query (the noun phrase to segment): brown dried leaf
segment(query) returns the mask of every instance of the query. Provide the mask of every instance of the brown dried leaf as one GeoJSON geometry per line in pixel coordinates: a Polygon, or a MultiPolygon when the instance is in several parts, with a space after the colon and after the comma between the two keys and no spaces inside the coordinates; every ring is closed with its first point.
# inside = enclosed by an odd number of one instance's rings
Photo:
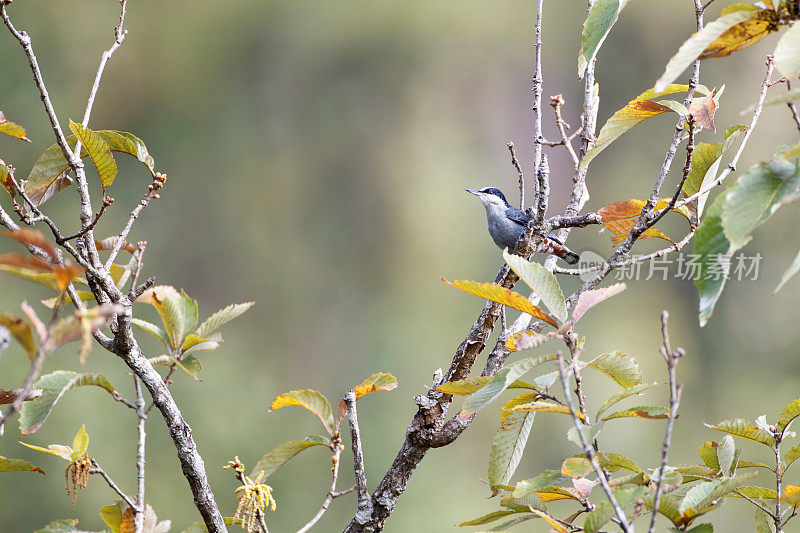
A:
{"type": "Polygon", "coordinates": [[[0,265],[16,267],[28,270],[48,272],[53,273],[56,267],[54,264],[40,257],[29,255],[24,255],[17,253],[0,254],[0,265]]]}
{"type": "Polygon", "coordinates": [[[0,313],[0,325],[5,326],[14,337],[22,346],[29,359],[33,361],[36,351],[36,347],[29,324],[20,317],[9,313],[0,313]]]}
{"type": "Polygon", "coordinates": [[[0,160],[0,186],[4,189],[13,197],[16,193],[16,187],[14,183],[13,167],[9,168],[1,158],[0,160]]]}
{"type": "Polygon", "coordinates": [[[715,114],[719,106],[719,98],[724,90],[724,86],[718,91],[715,89],[708,95],[693,103],[690,107],[690,114],[702,128],[709,130],[715,133],[716,129],[714,121],[715,114]]]}
{"type": "Polygon", "coordinates": [[[521,332],[511,336],[505,343],[506,349],[512,352],[527,349],[537,348],[546,342],[558,336],[558,332],[549,332],[545,334],[538,334],[531,332],[521,332]]]}
{"type": "Polygon", "coordinates": [[[170,298],[180,298],[180,293],[174,287],[167,285],[159,285],[151,288],[144,292],[135,302],[146,303],[152,305],[156,305],[154,298],[160,302],[162,302],[170,298]]]}
{"type": "Polygon", "coordinates": [[[64,292],[73,279],[81,275],[85,270],[83,267],[69,260],[62,266],[56,266],[53,271],[58,285],[61,291],[64,292]]]}
{"type": "MultiPolygon", "coordinates": [[[[98,250],[112,250],[120,239],[120,237],[115,235],[106,238],[101,241],[95,240],[95,244],[98,250]]],[[[135,253],[137,248],[134,244],[126,242],[122,245],[121,249],[131,254],[135,253]]]]}
{"type": "Polygon", "coordinates": [[[52,261],[57,261],[57,256],[54,244],[42,233],[36,230],[25,228],[21,228],[17,230],[9,230],[2,232],[7,236],[25,245],[33,246],[42,250],[50,257],[52,261]]]}

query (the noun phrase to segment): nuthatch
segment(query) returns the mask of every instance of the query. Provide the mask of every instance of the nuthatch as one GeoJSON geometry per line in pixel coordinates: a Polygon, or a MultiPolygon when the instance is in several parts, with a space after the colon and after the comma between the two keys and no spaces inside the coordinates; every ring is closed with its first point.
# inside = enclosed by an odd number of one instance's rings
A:
{"type": "Polygon", "coordinates": [[[3,351],[7,348],[10,343],[11,335],[8,329],[4,326],[0,324],[0,356],[3,351]]]}
{"type": "MultiPolygon", "coordinates": [[[[526,212],[511,206],[501,191],[493,187],[486,187],[479,190],[466,189],[466,191],[477,196],[483,204],[486,211],[489,233],[498,247],[502,249],[508,248],[512,252],[520,236],[527,226],[530,218],[526,212]]],[[[534,251],[544,253],[552,254],[562,259],[567,263],[573,265],[579,261],[579,256],[570,250],[558,239],[550,233],[534,251]]]]}

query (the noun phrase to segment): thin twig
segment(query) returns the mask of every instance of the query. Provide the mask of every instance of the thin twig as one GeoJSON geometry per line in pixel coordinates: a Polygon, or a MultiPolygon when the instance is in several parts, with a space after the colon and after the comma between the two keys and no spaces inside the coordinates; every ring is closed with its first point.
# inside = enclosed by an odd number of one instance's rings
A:
{"type": "Polygon", "coordinates": [[[145,496],[145,462],[146,458],[145,454],[146,434],[145,428],[147,416],[144,410],[145,404],[141,386],[141,381],[139,377],[135,375],[133,377],[136,396],[137,434],[138,434],[136,460],[137,470],[137,506],[135,510],[134,521],[134,525],[135,533],[142,533],[144,526],[145,496]]]}
{"type": "MultiPolygon", "coordinates": [[[[542,124],[542,101],[543,87],[542,64],[542,40],[541,35],[542,29],[543,6],[544,0],[538,0],[537,5],[537,15],[535,27],[535,44],[534,71],[532,80],[533,84],[532,90],[534,96],[534,100],[532,109],[534,114],[534,143],[533,147],[534,171],[534,176],[538,176],[540,166],[542,158],[542,143],[543,139],[542,124]]],[[[537,189],[536,194],[538,197],[543,192],[537,189]]],[[[522,202],[520,208],[524,209],[522,202]]]]}
{"type": "Polygon", "coordinates": [[[525,194],[524,179],[524,174],[519,162],[516,157],[514,146],[513,142],[508,142],[507,144],[511,157],[511,162],[517,172],[519,181],[520,203],[520,209],[524,209],[525,194]]]}
{"type": "Polygon", "coordinates": [[[338,479],[338,474],[341,454],[343,447],[340,439],[335,439],[332,444],[333,449],[332,464],[332,478],[330,486],[322,505],[315,516],[301,528],[296,533],[304,533],[311,529],[322,517],[325,513],[333,500],[336,493],[335,489],[338,479]]]}
{"type": "Polygon", "coordinates": [[[587,458],[591,464],[597,475],[602,487],[606,494],[613,508],[620,526],[624,533],[631,533],[633,531],[628,523],[625,513],[616,499],[605,474],[597,461],[596,452],[585,436],[580,419],[572,401],[564,358],[559,350],[557,356],[560,378],[564,392],[566,403],[569,408],[572,419],[587,458]]]}
{"type": "Polygon", "coordinates": [[[351,390],[345,395],[344,400],[346,405],[351,435],[353,457],[354,459],[354,469],[357,492],[357,513],[367,516],[372,513],[372,502],[368,491],[363,454],[360,436],[360,431],[358,423],[356,405],[356,397],[355,392],[351,390]]]}
{"type": "Polygon", "coordinates": [[[131,212],[125,226],[118,236],[118,239],[113,248],[105,264],[105,269],[110,269],[117,255],[126,241],[128,235],[135,221],[138,217],[141,211],[145,209],[151,200],[160,198],[158,193],[163,186],[166,180],[166,174],[156,173],[153,181],[149,187],[147,192],[137,205],[131,212]]]}
{"type": "Polygon", "coordinates": [[[89,471],[90,474],[98,474],[105,479],[108,485],[124,500],[126,504],[133,509],[136,509],[136,503],[120,489],[103,468],[101,468],[95,459],[91,459],[92,468],[89,471]]]}
{"type": "Polygon", "coordinates": [[[580,160],[574,149],[570,138],[566,131],[569,127],[564,120],[562,116],[561,107],[565,104],[565,100],[561,94],[551,96],[551,107],[553,107],[556,119],[556,125],[559,131],[561,141],[553,145],[563,145],[569,153],[574,165],[574,170],[577,171],[580,165],[580,160]]]}
{"type": "Polygon", "coordinates": [[[665,435],[662,447],[661,461],[655,490],[652,515],[650,523],[649,532],[654,533],[655,529],[656,519],[660,505],[663,488],[662,483],[665,468],[667,464],[668,454],[671,444],[671,440],[674,422],[677,416],[682,390],[682,385],[676,382],[676,367],[679,360],[683,355],[683,351],[679,348],[673,351],[670,344],[668,330],[668,322],[669,314],[665,309],[661,314],[661,325],[663,341],[663,346],[661,352],[667,365],[669,378],[670,396],[669,404],[670,408],[665,435]]]}
{"type": "Polygon", "coordinates": [[[736,494],[745,499],[766,513],[768,516],[774,520],[775,516],[772,510],[769,509],[753,499],[738,490],[738,489],[733,491],[736,494]]]}
{"type": "MultiPolygon", "coordinates": [[[[800,130],[800,118],[795,104],[792,100],[786,103],[786,104],[792,116],[794,122],[799,132],[800,130]]],[[[787,78],[786,83],[787,87],[787,91],[791,91],[791,82],[787,78]]]]}

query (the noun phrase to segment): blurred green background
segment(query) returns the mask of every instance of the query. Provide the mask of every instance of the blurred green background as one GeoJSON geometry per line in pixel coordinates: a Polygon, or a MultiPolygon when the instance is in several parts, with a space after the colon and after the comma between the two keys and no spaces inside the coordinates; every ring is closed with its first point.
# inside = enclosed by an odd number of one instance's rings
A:
{"type": "MultiPolygon", "coordinates": [[[[514,199],[516,177],[505,143],[513,141],[526,171],[531,175],[533,29],[536,2],[255,1],[220,2],[133,0],[129,5],[127,40],[108,65],[90,127],[131,131],[142,138],[169,179],[160,201],[152,203],[133,230],[132,240],[147,239],[146,274],[185,290],[200,301],[201,318],[232,302],[257,300],[257,307],[223,329],[224,347],[203,357],[202,384],[179,374],[172,390],[193,430],[223,514],[234,514],[234,478],[220,467],[236,454],[250,467],[273,446],[322,431],[313,415],[295,408],[268,414],[267,403],[280,392],[311,386],[335,401],[372,372],[387,371],[398,377],[399,388],[358,402],[369,484],[373,490],[396,453],[415,408],[412,397],[425,392],[435,368],[447,366],[483,303],[443,284],[439,278],[493,280],[502,258],[486,233],[483,208],[463,188],[496,185],[514,199]]],[[[720,437],[701,423],[766,414],[771,421],[798,392],[796,281],[772,298],[768,296],[799,246],[797,207],[789,205],[762,228],[744,252],[764,254],[758,281],[730,282],[708,327],[697,327],[697,294],[690,281],[639,281],[580,323],[589,357],[617,348],[638,358],[648,380],[663,380],[658,312],[670,310],[672,342],[687,349],[678,371],[685,388],[670,463],[697,463],[696,449],[703,441],[720,437]]],[[[16,2],[7,8],[18,28],[29,31],[62,124],[80,118],[101,51],[111,46],[118,2],[88,0],[79,2],[16,2]]],[[[454,445],[428,453],[388,523],[385,531],[443,531],[498,507],[483,482],[498,406],[491,407],[454,445]]],[[[599,55],[600,122],[652,84],[682,40],[694,30],[692,1],[630,3],[599,55]]],[[[97,509],[115,498],[101,479],[92,478],[73,508],[64,493],[61,461],[24,448],[14,421],[0,440],[0,455],[30,459],[48,474],[3,473],[0,491],[0,531],[30,531],[58,518],[79,518],[82,529],[102,529],[97,509]]],[[[91,437],[90,452],[128,493],[134,493],[135,418],[98,388],[84,388],[64,396],[41,431],[24,439],[31,444],[68,443],[82,423],[91,437]]],[[[593,162],[588,179],[592,211],[611,201],[648,195],[675,125],[672,117],[656,117],[619,141],[593,162]]],[[[0,138],[0,156],[24,177],[39,154],[54,141],[21,49],[4,29],[0,33],[0,110],[27,128],[33,144],[0,138]]],[[[584,2],[546,2],[544,32],[544,95],[565,94],[565,119],[575,127],[582,88],[575,73],[584,2]]],[[[330,455],[315,447],[270,477],[279,509],[267,517],[272,532],[295,531],[316,513],[329,483],[330,455]]],[[[199,518],[160,415],[154,410],[148,422],[147,501],[178,531],[199,518]]],[[[749,118],[738,114],[754,102],[774,36],[731,58],[704,63],[702,81],[710,87],[727,84],[717,122],[719,129],[749,118]]],[[[579,451],[564,439],[568,417],[539,415],[516,479],[525,479],[579,451]]],[[[664,423],[635,420],[610,424],[600,436],[601,448],[629,455],[643,466],[657,466],[664,423]]],[[[110,192],[118,200],[97,229],[99,237],[116,233],[150,181],[141,164],[119,155],[120,173],[110,192]]],[[[785,108],[767,108],[738,168],[745,169],[798,136],[785,108]]],[[[97,348],[81,368],[73,346],[55,354],[44,368],[102,372],[129,398],[132,386],[124,364],[97,348]]],[[[15,312],[23,298],[34,303],[51,295],[43,288],[6,275],[0,278],[0,310],[15,312]]],[[[751,530],[752,507],[730,500],[714,517],[720,531],[751,530]]],[[[560,151],[552,150],[553,213],[563,208],[572,166],[560,151]]],[[[0,386],[10,389],[23,381],[29,363],[16,345],[3,354],[0,386]]],[[[353,495],[335,501],[316,530],[340,531],[355,511],[353,495]]],[[[74,187],[47,203],[47,208],[68,230],[77,227],[74,187]]],[[[609,237],[591,228],[573,232],[572,248],[610,254],[609,237]]],[[[597,405],[615,388],[604,376],[586,375],[590,404],[597,405]]],[[[678,219],[663,222],[666,233],[679,238],[686,224],[678,219]]],[[[768,459],[753,445],[743,444],[743,459],[768,459]]],[[[351,462],[344,460],[340,489],[352,485],[351,462]]],[[[149,336],[138,335],[150,356],[162,353],[149,336]]],[[[546,136],[557,137],[550,114],[545,114],[546,136]]],[[[544,524],[528,522],[519,531],[546,531],[544,524]]],[[[139,317],[157,320],[152,308],[141,305],[139,317]]],[[[642,242],[636,250],[650,251],[662,243],[642,242]]],[[[703,132],[699,140],[714,142],[721,136],[703,132]]],[[[652,393],[651,402],[664,401],[662,390],[652,393]]],[[[18,249],[7,241],[1,251],[18,249]]]]}

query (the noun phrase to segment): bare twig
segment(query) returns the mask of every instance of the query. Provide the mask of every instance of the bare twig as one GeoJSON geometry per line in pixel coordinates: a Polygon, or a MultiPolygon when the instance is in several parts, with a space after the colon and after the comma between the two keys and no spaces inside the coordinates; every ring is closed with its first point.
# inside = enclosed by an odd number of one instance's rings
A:
{"type": "Polygon", "coordinates": [[[662,483],[664,472],[667,462],[674,422],[677,416],[682,389],[682,385],[676,382],[676,367],[679,360],[683,355],[683,351],[679,348],[673,351],[670,344],[668,332],[668,320],[669,314],[665,309],[661,314],[661,325],[663,340],[661,351],[667,365],[669,378],[670,396],[669,404],[670,408],[665,435],[662,447],[661,461],[654,496],[653,509],[650,523],[649,532],[654,533],[655,529],[656,519],[660,505],[663,488],[662,483]]]}
{"type": "Polygon", "coordinates": [[[106,472],[98,463],[95,459],[91,459],[92,467],[89,472],[91,474],[99,474],[116,493],[123,499],[128,506],[135,510],[137,507],[135,502],[121,490],[106,472]]]}
{"type": "Polygon", "coordinates": [[[561,141],[553,145],[563,145],[569,153],[573,163],[575,171],[579,170],[580,160],[573,147],[571,140],[566,131],[569,127],[562,117],[561,108],[565,103],[565,101],[562,95],[558,94],[551,97],[551,107],[553,107],[556,119],[556,125],[560,133],[561,141]]]}
{"type": "Polygon", "coordinates": [[[734,490],[733,492],[741,497],[745,499],[763,511],[770,517],[774,520],[775,518],[773,511],[743,493],[738,490],[734,490]]]}
{"type": "Polygon", "coordinates": [[[624,533],[630,533],[633,531],[628,522],[625,514],[615,497],[613,491],[610,486],[606,475],[598,463],[595,450],[584,434],[581,422],[572,400],[568,380],[566,364],[560,350],[557,355],[560,378],[564,392],[566,402],[572,416],[574,427],[575,427],[587,458],[590,462],[597,475],[601,485],[609,500],[613,508],[620,526],[624,533]]]}
{"type": "Polygon", "coordinates": [[[137,507],[135,508],[134,523],[134,527],[135,533],[142,533],[144,526],[145,494],[145,462],[146,458],[145,454],[146,434],[145,427],[147,416],[144,410],[145,402],[142,394],[141,381],[139,377],[135,375],[133,377],[136,396],[137,434],[138,434],[136,459],[137,471],[137,507]]]}
{"type": "Polygon", "coordinates": [[[511,157],[511,162],[517,172],[519,180],[520,202],[520,209],[524,209],[525,193],[524,178],[524,174],[519,162],[516,157],[514,146],[513,142],[508,142],[507,144],[511,157]]]}
{"type": "MultiPolygon", "coordinates": [[[[794,122],[799,132],[800,130],[800,116],[798,116],[798,112],[795,104],[792,100],[786,104],[792,116],[794,122]]],[[[787,86],[787,91],[791,91],[791,82],[787,78],[786,82],[787,86]]]]}
{"type": "MultiPolygon", "coordinates": [[[[534,114],[534,143],[533,147],[534,175],[538,177],[540,164],[542,159],[542,143],[543,139],[542,124],[542,101],[543,87],[542,64],[542,41],[541,34],[544,0],[538,0],[537,5],[537,15],[535,27],[535,61],[533,77],[532,81],[533,85],[532,89],[534,97],[532,109],[534,114]]],[[[540,196],[543,192],[537,189],[535,195],[540,196]]],[[[524,209],[522,202],[520,208],[524,209]]]]}
{"type": "Polygon", "coordinates": [[[153,182],[148,186],[148,191],[133,210],[131,212],[125,226],[118,236],[118,239],[113,248],[105,264],[105,268],[109,269],[115,260],[117,255],[126,241],[128,235],[135,221],[139,215],[147,206],[151,200],[159,198],[159,192],[163,187],[166,180],[166,174],[156,173],[153,182]]]}
{"type": "Polygon", "coordinates": [[[344,400],[347,407],[348,419],[351,433],[352,447],[354,462],[354,469],[357,492],[357,514],[368,516],[372,511],[372,504],[368,490],[365,470],[363,453],[361,444],[360,433],[357,416],[355,392],[351,390],[345,395],[344,400]]]}
{"type": "Polygon", "coordinates": [[[341,453],[343,449],[340,438],[334,438],[332,445],[333,450],[332,463],[332,478],[330,486],[322,505],[315,516],[301,528],[296,533],[304,533],[308,531],[320,520],[327,510],[335,496],[342,495],[335,490],[338,479],[338,475],[341,453]]]}

